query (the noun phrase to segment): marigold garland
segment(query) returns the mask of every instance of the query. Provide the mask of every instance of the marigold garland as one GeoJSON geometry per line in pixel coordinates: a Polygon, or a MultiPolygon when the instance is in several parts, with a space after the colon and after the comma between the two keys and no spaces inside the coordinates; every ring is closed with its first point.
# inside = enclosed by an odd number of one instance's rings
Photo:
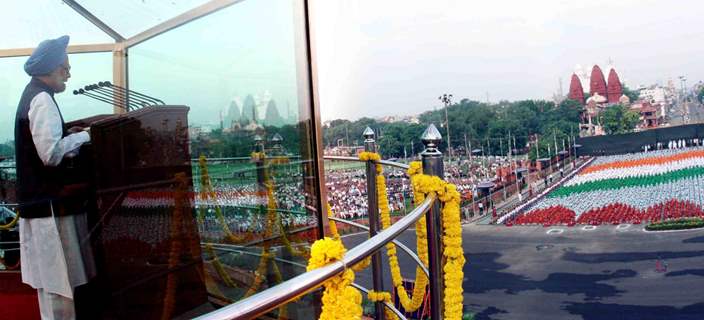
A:
{"type": "MultiPolygon", "coordinates": [[[[392,305],[391,294],[384,291],[379,292],[371,290],[367,293],[368,299],[372,302],[384,302],[392,305]]],[[[387,319],[394,320],[399,319],[397,315],[388,308],[384,307],[385,318],[387,319]]]]}
{"type": "MultiPolygon", "coordinates": [[[[464,278],[463,267],[465,260],[463,251],[460,218],[460,195],[455,186],[444,181],[437,177],[422,174],[421,162],[412,162],[408,170],[413,188],[415,205],[421,204],[428,195],[434,195],[444,204],[441,213],[443,228],[444,261],[443,274],[445,287],[444,296],[444,317],[449,320],[458,320],[462,319],[463,297],[462,283],[464,278]]],[[[354,279],[354,266],[324,283],[325,289],[322,300],[323,308],[320,319],[359,319],[361,315],[361,295],[350,286],[354,279]]],[[[416,268],[416,281],[412,297],[409,299],[402,282],[395,246],[392,242],[386,245],[389,258],[393,281],[401,303],[407,311],[417,310],[421,305],[428,282],[427,278],[420,268],[416,268]]],[[[326,237],[313,243],[307,271],[309,271],[342,259],[346,250],[340,239],[334,221],[330,220],[331,231],[333,238],[326,237]]],[[[385,181],[381,165],[376,163],[376,180],[382,226],[386,230],[391,224],[385,181]]],[[[422,262],[428,266],[426,223],[424,216],[416,223],[417,244],[418,254],[422,262]]],[[[370,291],[367,297],[372,301],[391,302],[391,293],[370,291]]],[[[377,162],[381,159],[377,153],[363,152],[359,156],[360,160],[377,162]]],[[[386,309],[386,316],[390,319],[396,319],[396,315],[386,309]]],[[[328,217],[333,215],[328,205],[328,217]]]]}
{"type": "MultiPolygon", "coordinates": [[[[267,197],[266,222],[266,228],[263,234],[264,238],[272,237],[274,226],[278,227],[281,238],[286,248],[292,255],[297,256],[308,257],[308,252],[303,248],[294,248],[288,238],[280,216],[277,211],[277,207],[274,192],[274,183],[271,177],[273,170],[271,166],[267,166],[264,171],[264,179],[263,183],[267,197]]],[[[268,267],[271,261],[271,268],[274,274],[274,280],[278,283],[282,282],[283,278],[275,262],[273,262],[273,255],[270,251],[270,246],[269,242],[265,242],[263,246],[259,263],[254,273],[255,277],[252,283],[245,293],[244,298],[248,297],[257,292],[263,283],[268,267]]],[[[202,195],[203,199],[212,198],[216,198],[216,195],[211,186],[205,156],[199,157],[199,165],[201,172],[201,177],[202,195]]],[[[207,251],[213,258],[213,265],[223,281],[227,286],[235,287],[236,285],[219,260],[213,249],[212,245],[209,244],[205,246],[207,251]]],[[[237,237],[230,230],[219,207],[215,207],[216,215],[228,239],[233,242],[241,242],[245,237],[237,237]]],[[[279,157],[268,161],[264,152],[255,152],[251,154],[253,162],[264,162],[268,164],[283,164],[288,163],[288,157],[279,157]]],[[[285,318],[286,314],[286,305],[281,305],[278,310],[279,319],[285,318]]],[[[202,209],[197,219],[203,223],[205,213],[202,209]]]]}
{"type": "Polygon", "coordinates": [[[8,223],[4,225],[0,225],[0,230],[9,230],[15,227],[18,222],[20,216],[18,211],[13,219],[13,220],[8,223]]]}
{"type": "MultiPolygon", "coordinates": [[[[340,237],[336,224],[334,220],[329,219],[328,221],[331,234],[334,240],[335,239],[339,239],[340,237]]],[[[331,207],[328,203],[327,205],[327,214],[328,218],[334,217],[333,216],[333,215],[331,207]]]]}
{"type": "Polygon", "coordinates": [[[414,189],[427,195],[434,193],[443,204],[441,213],[443,228],[443,255],[445,259],[445,263],[443,267],[445,291],[444,292],[444,318],[453,320],[462,318],[463,298],[463,292],[462,283],[464,278],[463,269],[465,262],[464,254],[462,246],[462,237],[460,217],[460,195],[455,186],[442,180],[438,177],[425,175],[418,175],[415,180],[413,185],[414,189]]]}
{"type": "MultiPolygon", "coordinates": [[[[210,180],[207,164],[207,158],[202,154],[199,158],[200,179],[201,187],[201,197],[204,199],[213,199],[217,198],[216,194],[213,190],[210,180]]],[[[244,240],[244,236],[236,236],[231,231],[225,220],[224,216],[219,206],[215,206],[215,210],[216,216],[228,240],[233,243],[238,243],[244,240]]],[[[201,209],[199,216],[199,223],[203,224],[205,214],[205,210],[201,209]]]]}
{"type": "MultiPolygon", "coordinates": [[[[170,230],[171,246],[168,259],[168,266],[169,270],[175,268],[179,261],[183,245],[177,237],[182,231],[182,225],[185,219],[184,212],[184,208],[188,208],[188,203],[185,198],[185,194],[187,190],[187,183],[185,173],[177,173],[175,179],[177,183],[175,195],[175,204],[172,216],[170,230]]],[[[174,273],[170,272],[167,277],[164,301],[162,308],[161,319],[163,320],[172,318],[175,302],[176,278],[174,273]]]]}
{"type": "MultiPolygon", "coordinates": [[[[398,261],[396,245],[391,241],[386,245],[393,285],[396,289],[400,301],[405,310],[413,312],[421,307],[428,283],[428,278],[420,267],[416,267],[414,288],[410,298],[403,284],[403,279],[398,261]]],[[[377,197],[379,202],[380,215],[383,229],[388,229],[391,225],[390,212],[383,169],[381,165],[377,163],[376,168],[377,197]]],[[[426,223],[425,215],[416,222],[417,249],[419,258],[427,267],[428,261],[426,223]]],[[[412,186],[418,176],[422,174],[422,169],[414,165],[410,167],[408,172],[411,177],[412,186]]],[[[414,200],[417,206],[424,200],[424,196],[414,188],[414,200]]],[[[366,156],[371,159],[376,159],[380,158],[378,154],[366,156]]]]}
{"type": "MultiPolygon", "coordinates": [[[[362,299],[360,292],[351,286],[355,278],[353,270],[348,269],[327,281],[323,284],[325,288],[322,298],[322,311],[319,319],[324,320],[338,320],[361,319],[362,313],[362,309],[361,305],[362,299]]],[[[311,256],[306,271],[310,271],[342,259],[346,250],[340,239],[326,238],[318,240],[312,245],[311,252],[311,256]]]]}

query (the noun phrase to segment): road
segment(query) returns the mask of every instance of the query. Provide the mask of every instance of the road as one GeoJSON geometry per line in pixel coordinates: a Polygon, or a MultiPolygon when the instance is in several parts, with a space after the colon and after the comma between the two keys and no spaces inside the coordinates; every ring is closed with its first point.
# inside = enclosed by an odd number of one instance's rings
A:
{"type": "MultiPolygon", "coordinates": [[[[704,319],[704,229],[666,233],[644,233],[641,226],[601,226],[593,230],[585,230],[581,227],[562,227],[548,228],[528,226],[513,227],[482,225],[468,225],[464,227],[463,245],[468,263],[464,267],[465,308],[474,313],[476,319],[704,319]]],[[[398,254],[405,278],[413,278],[414,263],[402,253],[398,254]]],[[[399,239],[414,250],[415,246],[414,231],[406,231],[399,239]]],[[[354,235],[343,238],[348,248],[366,239],[366,235],[354,235]]],[[[358,283],[368,287],[371,279],[367,271],[357,275],[358,283]]],[[[390,284],[389,273],[387,268],[385,284],[390,284]]]]}

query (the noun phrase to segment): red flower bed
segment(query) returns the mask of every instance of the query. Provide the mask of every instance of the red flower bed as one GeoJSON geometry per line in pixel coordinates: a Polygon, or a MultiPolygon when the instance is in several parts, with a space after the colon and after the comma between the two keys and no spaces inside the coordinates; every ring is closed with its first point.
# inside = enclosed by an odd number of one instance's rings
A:
{"type": "Polygon", "coordinates": [[[619,203],[610,204],[603,207],[591,209],[583,213],[575,221],[575,213],[570,209],[560,206],[556,206],[540,209],[536,209],[520,215],[512,219],[507,220],[505,224],[509,226],[514,225],[541,224],[545,226],[556,225],[562,225],[573,226],[577,224],[594,225],[610,224],[615,225],[626,223],[635,224],[665,220],[689,217],[700,217],[704,218],[704,211],[702,207],[692,202],[673,199],[663,203],[657,204],[642,210],[633,207],[625,204],[619,203]]]}
{"type": "Polygon", "coordinates": [[[514,225],[538,224],[543,226],[558,225],[567,225],[575,221],[575,212],[569,209],[561,206],[555,206],[542,209],[536,209],[524,214],[518,216],[507,223],[514,225]]]}

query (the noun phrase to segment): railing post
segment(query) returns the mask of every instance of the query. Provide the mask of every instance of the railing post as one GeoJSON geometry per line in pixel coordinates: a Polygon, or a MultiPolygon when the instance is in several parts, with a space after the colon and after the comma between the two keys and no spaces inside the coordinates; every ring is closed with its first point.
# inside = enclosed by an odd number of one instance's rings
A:
{"type": "MultiPolygon", "coordinates": [[[[258,192],[266,192],[266,188],[264,182],[266,179],[264,169],[264,159],[260,157],[254,158],[256,168],[257,178],[258,192]]],[[[264,145],[264,139],[260,135],[256,134],[253,138],[254,142],[254,152],[259,153],[263,153],[265,148],[264,145]]]]}
{"type": "MultiPolygon", "coordinates": [[[[368,204],[369,233],[370,238],[376,235],[381,229],[379,217],[376,177],[376,164],[372,161],[367,161],[366,166],[366,180],[368,204]]],[[[379,292],[383,291],[382,263],[381,256],[381,252],[378,251],[372,255],[371,267],[372,273],[373,290],[379,292]]],[[[363,132],[365,151],[370,152],[376,152],[376,144],[374,138],[375,134],[371,128],[367,127],[363,132]]],[[[382,302],[375,302],[375,319],[384,319],[384,306],[382,302]]]]}
{"type": "MultiPolygon", "coordinates": [[[[441,209],[439,201],[435,201],[433,205],[426,215],[426,221],[428,240],[429,268],[430,300],[431,308],[430,312],[432,320],[443,319],[443,297],[444,289],[442,267],[443,256],[442,252],[442,230],[441,209]]],[[[432,176],[444,177],[444,170],[442,153],[438,150],[438,146],[442,139],[441,134],[432,123],[425,131],[421,138],[426,149],[421,153],[423,173],[432,176]]]]}

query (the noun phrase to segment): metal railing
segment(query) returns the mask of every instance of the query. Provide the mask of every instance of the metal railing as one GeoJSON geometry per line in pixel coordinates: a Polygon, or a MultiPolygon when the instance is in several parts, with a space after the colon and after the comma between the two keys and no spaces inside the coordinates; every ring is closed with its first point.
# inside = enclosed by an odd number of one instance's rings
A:
{"type": "MultiPolygon", "coordinates": [[[[272,310],[322,286],[324,282],[340,274],[350,267],[372,256],[371,268],[373,291],[383,291],[381,259],[381,248],[389,243],[393,243],[412,258],[429,279],[430,293],[430,315],[432,319],[442,319],[443,311],[442,297],[443,289],[441,262],[442,255],[440,203],[431,195],[409,213],[387,228],[382,230],[379,218],[376,179],[376,164],[386,165],[401,169],[408,169],[408,165],[389,161],[366,161],[366,171],[369,227],[353,222],[333,217],[329,219],[370,231],[370,238],[346,252],[342,260],[302,274],[254,295],[197,318],[201,320],[249,319],[263,315],[272,310]],[[419,220],[425,214],[428,239],[428,266],[424,265],[417,254],[395,239],[419,220]]],[[[436,148],[443,138],[432,123],[423,134],[422,139],[426,149],[421,153],[424,174],[443,177],[442,153],[436,148]]],[[[401,319],[406,319],[404,315],[391,304],[378,301],[375,305],[375,319],[385,319],[384,308],[391,310],[401,319]]],[[[366,151],[375,152],[376,148],[373,131],[368,127],[364,133],[366,151]]],[[[344,161],[362,161],[354,157],[328,156],[325,160],[344,161]]],[[[367,294],[368,290],[357,284],[352,285],[367,294]]]]}
{"type": "Polygon", "coordinates": [[[418,220],[422,215],[427,213],[434,202],[434,198],[429,197],[420,205],[407,215],[387,229],[380,232],[375,236],[348,251],[341,261],[337,261],[325,266],[302,274],[259,293],[253,295],[248,298],[222,308],[195,319],[204,320],[239,319],[251,319],[262,315],[274,309],[280,305],[288,302],[319,287],[327,280],[345,271],[347,267],[354,265],[376,252],[418,220]]]}

